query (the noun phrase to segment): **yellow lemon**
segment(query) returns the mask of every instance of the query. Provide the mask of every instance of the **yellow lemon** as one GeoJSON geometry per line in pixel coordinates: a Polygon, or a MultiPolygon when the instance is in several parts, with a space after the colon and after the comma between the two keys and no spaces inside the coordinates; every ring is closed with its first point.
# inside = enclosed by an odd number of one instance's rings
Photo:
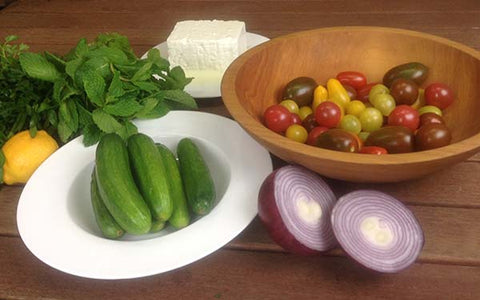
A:
{"type": "Polygon", "coordinates": [[[3,168],[3,180],[5,184],[9,184],[26,183],[33,173],[45,159],[58,149],[58,143],[46,132],[44,130],[38,131],[35,137],[31,138],[28,130],[25,130],[14,135],[1,147],[5,157],[5,162],[3,168]]]}

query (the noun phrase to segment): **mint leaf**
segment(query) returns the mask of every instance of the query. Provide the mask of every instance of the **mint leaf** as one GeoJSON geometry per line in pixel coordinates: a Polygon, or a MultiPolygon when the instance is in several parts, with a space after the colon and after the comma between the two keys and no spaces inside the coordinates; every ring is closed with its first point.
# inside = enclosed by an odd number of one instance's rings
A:
{"type": "Polygon", "coordinates": [[[159,49],[155,48],[153,48],[148,51],[147,56],[147,61],[150,62],[161,70],[167,71],[170,65],[169,61],[165,58],[161,57],[159,49]]]}
{"type": "Polygon", "coordinates": [[[148,63],[144,63],[133,76],[132,75],[131,81],[135,82],[136,81],[143,81],[151,78],[152,76],[151,69],[153,64],[150,62],[146,62],[148,63]]]}
{"type": "Polygon", "coordinates": [[[87,125],[86,125],[83,130],[83,144],[86,146],[90,146],[95,144],[99,141],[102,134],[101,130],[94,124],[92,123],[87,125]]]}
{"type": "Polygon", "coordinates": [[[45,58],[56,67],[58,71],[64,72],[65,70],[65,68],[66,62],[59,57],[47,51],[45,51],[44,54],[45,58]]]}
{"type": "Polygon", "coordinates": [[[155,92],[159,91],[159,85],[154,83],[155,82],[147,81],[133,81],[132,83],[137,87],[141,89],[142,90],[149,92],[155,92]]]}
{"type": "Polygon", "coordinates": [[[122,101],[118,101],[112,104],[104,105],[103,110],[107,113],[115,116],[128,117],[133,115],[139,111],[144,107],[135,100],[131,99],[127,99],[122,101]]]}
{"type": "Polygon", "coordinates": [[[91,102],[100,107],[104,105],[104,96],[106,84],[104,79],[98,73],[94,72],[89,72],[84,74],[83,79],[83,86],[87,95],[91,102]]]}
{"type": "Polygon", "coordinates": [[[184,71],[181,67],[177,66],[173,68],[172,68],[168,74],[173,80],[176,84],[174,85],[176,89],[180,89],[183,90],[186,85],[190,83],[193,79],[194,78],[187,78],[185,75],[184,71]]]}
{"type": "Polygon", "coordinates": [[[88,46],[87,41],[85,38],[81,38],[74,49],[74,53],[77,58],[82,58],[88,51],[88,46]]]}
{"type": "Polygon", "coordinates": [[[115,64],[128,64],[129,61],[127,56],[121,49],[115,48],[103,47],[102,47],[92,50],[87,53],[86,57],[90,58],[97,57],[103,57],[107,59],[109,61],[115,64]]]}
{"type": "Polygon", "coordinates": [[[198,109],[197,103],[193,97],[184,91],[180,90],[164,90],[166,91],[161,91],[157,94],[160,94],[165,100],[169,101],[172,106],[172,108],[179,109],[198,109]]]}
{"type": "Polygon", "coordinates": [[[23,69],[30,77],[50,82],[54,82],[61,77],[60,72],[56,69],[54,65],[47,61],[47,59],[41,55],[36,53],[25,52],[25,53],[20,54],[19,60],[21,65],[23,69]]]}
{"type": "Polygon", "coordinates": [[[67,99],[67,100],[60,103],[59,110],[59,119],[60,123],[64,123],[70,130],[73,133],[77,131],[78,129],[78,113],[76,105],[74,100],[72,99],[67,99]]]}
{"type": "Polygon", "coordinates": [[[124,125],[118,130],[115,132],[118,134],[124,139],[126,140],[128,137],[138,132],[138,130],[136,126],[132,123],[130,121],[126,121],[124,125]]]}
{"type": "Polygon", "coordinates": [[[141,100],[141,103],[143,107],[135,116],[135,117],[140,118],[148,118],[148,114],[158,105],[159,101],[160,100],[152,97],[149,98],[146,98],[141,100]]]}
{"type": "Polygon", "coordinates": [[[94,122],[103,132],[110,133],[115,132],[121,128],[122,126],[114,117],[105,112],[101,109],[95,109],[92,114],[92,117],[94,122]]]}
{"type": "Polygon", "coordinates": [[[114,75],[110,83],[110,85],[108,89],[108,95],[109,95],[115,98],[122,96],[125,92],[123,88],[123,87],[122,83],[120,79],[120,74],[118,71],[114,71],[114,75]]]}
{"type": "Polygon", "coordinates": [[[65,143],[67,142],[70,137],[73,133],[73,132],[70,127],[66,125],[65,121],[61,120],[60,120],[57,125],[57,131],[61,141],[65,143]]]}
{"type": "Polygon", "coordinates": [[[78,119],[79,125],[80,125],[84,127],[90,124],[93,124],[92,116],[91,112],[81,105],[79,101],[75,101],[77,108],[78,115],[78,119]]]}
{"type": "Polygon", "coordinates": [[[81,65],[83,64],[83,59],[79,58],[72,60],[66,62],[65,71],[68,76],[73,79],[75,79],[75,76],[76,72],[81,65]]]}
{"type": "Polygon", "coordinates": [[[155,107],[149,111],[145,113],[140,117],[138,118],[151,119],[158,118],[162,117],[167,114],[170,110],[169,106],[164,102],[163,101],[159,101],[155,107]]]}

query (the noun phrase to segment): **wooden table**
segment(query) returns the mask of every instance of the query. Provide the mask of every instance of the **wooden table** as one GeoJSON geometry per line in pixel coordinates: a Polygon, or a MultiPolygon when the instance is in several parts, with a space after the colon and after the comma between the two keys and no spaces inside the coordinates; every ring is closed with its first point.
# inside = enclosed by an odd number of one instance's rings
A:
{"type": "MultiPolygon", "coordinates": [[[[395,184],[368,185],[331,181],[333,188],[338,195],[354,189],[368,187],[388,192],[408,204],[425,230],[426,244],[417,262],[406,271],[393,275],[379,274],[365,270],[348,258],[340,251],[334,251],[324,256],[303,257],[286,253],[271,241],[259,220],[255,219],[243,233],[219,250],[199,261],[174,271],[138,279],[113,281],[85,279],[60,272],[44,264],[27,250],[19,236],[16,225],[16,207],[22,190],[22,186],[3,186],[0,192],[0,298],[18,298],[93,299],[103,298],[208,299],[298,299],[363,298],[440,299],[480,299],[480,154],[467,161],[420,180],[395,184]]],[[[364,25],[396,27],[416,30],[439,35],[480,50],[480,1],[476,0],[332,1],[323,0],[311,1],[224,1],[92,0],[79,1],[57,0],[28,0],[15,2],[0,12],[0,37],[15,33],[35,51],[47,50],[63,54],[84,37],[91,39],[101,32],[116,31],[128,36],[137,54],[141,54],[154,45],[166,39],[174,24],[181,19],[238,19],[246,22],[248,31],[272,38],[296,31],[329,26],[364,25]]],[[[228,112],[219,100],[212,105],[202,106],[201,110],[229,116],[228,112]]],[[[274,157],[276,166],[283,163],[274,157]]]]}

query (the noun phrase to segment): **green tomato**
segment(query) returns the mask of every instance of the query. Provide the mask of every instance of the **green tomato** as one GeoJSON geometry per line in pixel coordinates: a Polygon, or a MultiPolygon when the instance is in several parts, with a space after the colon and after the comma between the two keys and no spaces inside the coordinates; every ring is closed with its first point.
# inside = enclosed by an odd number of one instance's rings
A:
{"type": "Polygon", "coordinates": [[[339,126],[340,128],[353,133],[357,134],[361,131],[362,127],[360,121],[356,116],[348,114],[343,117],[340,122],[339,126]]]}
{"type": "Polygon", "coordinates": [[[396,103],[394,98],[389,94],[376,94],[371,101],[372,101],[373,106],[379,110],[384,116],[389,116],[390,114],[396,106],[396,103]]]}
{"type": "Polygon", "coordinates": [[[299,108],[298,104],[295,101],[288,99],[280,102],[280,106],[281,105],[287,108],[291,113],[295,113],[298,114],[299,112],[299,108]]]}
{"type": "Polygon", "coordinates": [[[382,127],[383,123],[383,116],[381,112],[376,108],[372,107],[368,107],[360,114],[359,118],[363,131],[370,132],[372,132],[382,127]]]}
{"type": "Polygon", "coordinates": [[[375,96],[379,94],[388,94],[390,93],[389,88],[382,84],[375,84],[371,89],[368,96],[370,103],[374,104],[372,101],[375,96]]]}
{"type": "Polygon", "coordinates": [[[425,105],[427,106],[420,107],[418,110],[419,115],[421,115],[425,113],[434,113],[438,115],[438,116],[442,116],[443,114],[441,109],[435,106],[431,105],[425,105]]]}
{"type": "Polygon", "coordinates": [[[358,137],[359,137],[361,141],[365,142],[370,134],[370,132],[367,132],[363,131],[359,133],[358,132],[358,137]]]}

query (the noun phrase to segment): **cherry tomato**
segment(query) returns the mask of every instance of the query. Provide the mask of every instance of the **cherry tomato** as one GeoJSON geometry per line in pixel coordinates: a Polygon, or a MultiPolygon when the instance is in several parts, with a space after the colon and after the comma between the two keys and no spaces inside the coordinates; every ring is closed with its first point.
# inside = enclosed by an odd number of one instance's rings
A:
{"type": "Polygon", "coordinates": [[[284,91],[282,99],[290,99],[296,102],[300,108],[302,106],[310,105],[313,99],[314,90],[318,86],[314,79],[307,77],[298,77],[288,82],[284,89],[284,91]]]}
{"type": "Polygon", "coordinates": [[[441,124],[445,124],[445,123],[442,117],[434,113],[429,112],[421,115],[419,119],[420,119],[420,123],[419,127],[421,127],[424,125],[432,123],[441,124]]]}
{"type": "Polygon", "coordinates": [[[365,110],[366,106],[365,105],[362,101],[358,100],[353,100],[347,104],[345,110],[346,110],[346,114],[349,114],[354,115],[358,117],[363,110],[365,110]]]}
{"type": "Polygon", "coordinates": [[[424,106],[419,108],[418,111],[420,116],[424,114],[425,113],[434,113],[440,116],[443,116],[443,114],[440,108],[437,107],[432,105],[426,105],[424,106]]]}
{"type": "Polygon", "coordinates": [[[322,85],[318,85],[315,89],[314,92],[312,108],[315,109],[316,105],[317,105],[322,102],[327,100],[328,98],[328,92],[326,88],[322,85]]]}
{"type": "MultiPolygon", "coordinates": [[[[355,88],[350,85],[344,84],[342,84],[345,89],[347,92],[351,100],[352,99],[356,99],[357,95],[357,92],[355,88]]],[[[347,104],[348,106],[348,103],[347,104]]]]}
{"type": "Polygon", "coordinates": [[[359,141],[355,134],[353,134],[342,129],[334,128],[323,132],[317,139],[317,146],[322,148],[339,151],[346,152],[358,152],[360,148],[359,141]]]}
{"type": "Polygon", "coordinates": [[[315,118],[319,126],[324,126],[329,128],[336,127],[340,121],[342,114],[341,108],[337,104],[330,101],[326,101],[321,103],[320,103],[315,111],[315,118]]]}
{"type": "Polygon", "coordinates": [[[314,114],[309,114],[302,122],[302,126],[309,132],[313,129],[318,126],[318,122],[317,124],[314,114]]]}
{"type": "Polygon", "coordinates": [[[441,83],[432,83],[425,88],[425,100],[428,105],[432,105],[437,107],[441,109],[445,109],[447,107],[452,104],[455,98],[454,94],[450,87],[445,84],[441,83]]]}
{"type": "Polygon", "coordinates": [[[392,111],[388,118],[388,125],[395,126],[404,126],[414,131],[418,128],[420,120],[419,115],[417,110],[408,105],[399,105],[392,111]]]}
{"type": "Polygon", "coordinates": [[[377,155],[388,154],[388,152],[385,148],[376,146],[365,146],[360,149],[359,153],[366,154],[373,154],[377,155]]]}
{"type": "Polygon", "coordinates": [[[417,151],[427,150],[441,147],[450,144],[452,136],[450,131],[446,125],[442,124],[437,124],[431,123],[423,126],[418,129],[415,135],[415,147],[417,151]]]}
{"type": "Polygon", "coordinates": [[[375,105],[373,101],[374,97],[379,94],[389,94],[390,92],[390,90],[385,85],[381,84],[377,84],[373,86],[372,87],[369,92],[368,99],[369,97],[369,102],[375,105]]]}
{"type": "Polygon", "coordinates": [[[295,113],[292,113],[292,124],[300,124],[301,126],[302,122],[302,121],[299,115],[295,113]]]}
{"type": "Polygon", "coordinates": [[[385,148],[389,153],[401,153],[412,152],[414,149],[414,135],[412,131],[408,128],[401,126],[387,126],[379,129],[375,131],[370,133],[370,134],[365,142],[365,146],[377,146],[385,148]]]}
{"type": "Polygon", "coordinates": [[[390,114],[394,109],[396,105],[395,100],[390,94],[380,93],[373,95],[373,98],[370,98],[370,101],[373,105],[376,108],[385,116],[389,116],[390,114]]]}
{"type": "Polygon", "coordinates": [[[426,102],[425,103],[424,90],[423,88],[419,88],[418,92],[418,96],[414,103],[411,105],[413,108],[418,110],[421,107],[425,106],[426,102]]]}
{"type": "Polygon", "coordinates": [[[264,120],[265,124],[269,129],[278,133],[283,133],[293,123],[292,114],[288,109],[283,106],[276,104],[268,107],[264,113],[264,120]]]}
{"type": "Polygon", "coordinates": [[[288,99],[281,101],[280,104],[281,105],[287,108],[291,113],[296,113],[297,115],[299,111],[299,107],[298,105],[295,101],[288,99]]]}
{"type": "Polygon", "coordinates": [[[320,126],[316,126],[318,127],[315,127],[309,132],[307,140],[307,144],[315,146],[317,145],[317,140],[320,135],[328,129],[327,127],[320,126]]]}
{"type": "Polygon", "coordinates": [[[301,119],[302,120],[303,120],[309,115],[313,113],[313,111],[311,107],[309,106],[303,106],[299,108],[299,112],[298,113],[301,119]]]}
{"type": "Polygon", "coordinates": [[[353,71],[345,71],[337,74],[336,78],[344,85],[346,84],[347,85],[351,86],[356,89],[360,88],[367,84],[367,80],[365,75],[359,72],[353,71]]]}
{"type": "Polygon", "coordinates": [[[377,82],[372,82],[374,83],[369,83],[359,88],[357,88],[357,99],[365,103],[369,101],[369,98],[368,98],[370,91],[372,87],[378,84],[377,82]]]}
{"type": "Polygon", "coordinates": [[[360,112],[359,118],[362,128],[363,131],[370,132],[374,131],[380,128],[383,124],[383,116],[381,112],[377,109],[372,107],[367,107],[361,114],[360,112]]]}
{"type": "Polygon", "coordinates": [[[286,131],[285,136],[290,139],[301,143],[305,143],[306,142],[308,137],[308,133],[306,129],[302,126],[298,124],[294,124],[290,126],[289,126],[286,131]]]}
{"type": "Polygon", "coordinates": [[[390,93],[394,98],[397,105],[405,104],[410,105],[414,104],[418,97],[419,91],[418,85],[414,81],[407,79],[403,78],[399,78],[394,80],[390,88],[390,93]]]}
{"type": "Polygon", "coordinates": [[[338,127],[352,133],[357,134],[361,131],[361,123],[359,119],[356,116],[347,114],[342,118],[338,127]]]}

